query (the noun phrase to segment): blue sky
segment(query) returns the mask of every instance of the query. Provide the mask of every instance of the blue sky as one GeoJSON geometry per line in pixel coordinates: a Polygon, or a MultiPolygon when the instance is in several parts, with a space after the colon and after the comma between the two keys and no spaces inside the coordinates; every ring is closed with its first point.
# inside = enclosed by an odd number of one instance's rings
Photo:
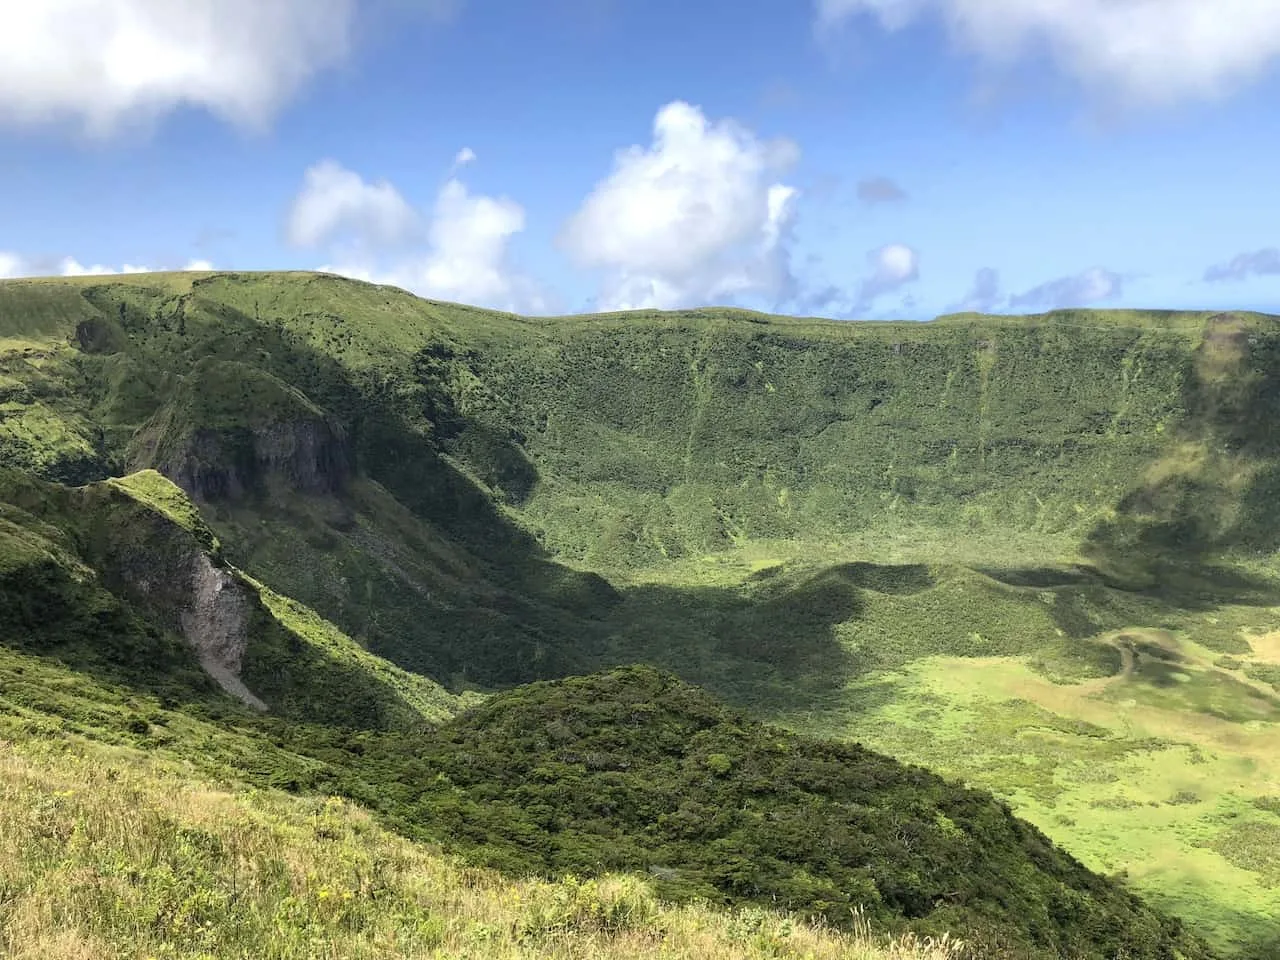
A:
{"type": "Polygon", "coordinates": [[[201,266],[238,270],[321,268],[405,287],[423,295],[533,313],[723,303],[828,316],[925,318],[959,308],[1027,312],[1065,305],[1280,310],[1280,0],[560,0],[0,0],[0,276],[201,266]]]}

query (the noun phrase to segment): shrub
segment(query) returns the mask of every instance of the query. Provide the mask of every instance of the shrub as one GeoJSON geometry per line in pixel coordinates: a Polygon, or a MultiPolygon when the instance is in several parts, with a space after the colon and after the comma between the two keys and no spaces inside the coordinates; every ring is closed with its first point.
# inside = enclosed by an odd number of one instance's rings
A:
{"type": "Polygon", "coordinates": [[[644,882],[634,877],[622,875],[607,875],[597,879],[583,880],[571,876],[557,883],[532,887],[517,922],[517,935],[521,940],[563,933],[601,932],[610,934],[643,931],[651,928],[658,911],[657,902],[644,882]]]}

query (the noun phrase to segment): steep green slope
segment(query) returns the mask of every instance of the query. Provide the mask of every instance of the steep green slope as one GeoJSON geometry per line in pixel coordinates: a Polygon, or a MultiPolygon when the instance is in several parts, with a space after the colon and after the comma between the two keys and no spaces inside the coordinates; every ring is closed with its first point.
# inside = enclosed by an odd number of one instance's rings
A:
{"type": "Polygon", "coordinates": [[[0,474],[0,638],[15,651],[51,658],[99,678],[197,708],[218,701],[218,686],[252,707],[299,720],[381,729],[416,729],[449,716],[456,700],[427,678],[400,670],[373,656],[306,607],[274,593],[226,564],[217,540],[180,489],[153,470],[77,488],[56,485],[9,472],[0,474]]]}
{"type": "Polygon", "coordinates": [[[837,540],[868,527],[925,524],[968,530],[1020,527],[1050,534],[1078,532],[1125,492],[1125,482],[1161,448],[1160,429],[1175,413],[1185,339],[1158,331],[1081,331],[1055,321],[988,333],[981,325],[781,325],[742,318],[629,318],[585,322],[555,348],[480,351],[474,362],[495,396],[500,396],[552,489],[535,496],[527,509],[547,526],[551,545],[571,555],[615,565],[706,553],[746,540],[801,539],[837,540]],[[583,500],[602,499],[604,506],[583,517],[583,500]]]}
{"type": "MultiPolygon", "coordinates": [[[[43,334],[44,391],[38,400],[22,394],[3,410],[5,426],[40,417],[57,423],[65,444],[34,449],[15,440],[0,449],[6,461],[52,479],[79,481],[126,472],[136,467],[159,467],[201,503],[230,550],[228,559],[284,594],[301,598],[373,649],[391,654],[404,666],[455,681],[514,681],[534,675],[557,675],[582,664],[580,649],[566,649],[564,639],[582,613],[608,607],[613,594],[602,580],[547,563],[529,534],[513,525],[459,465],[442,456],[430,422],[420,414],[421,391],[397,381],[396,371],[320,353],[304,334],[276,322],[260,322],[215,299],[148,285],[72,285],[84,294],[57,313],[35,308],[51,285],[38,283],[0,284],[0,333],[43,334]]],[[[25,381],[34,380],[28,347],[16,345],[0,359],[0,367],[25,381]]],[[[365,286],[313,277],[323,291],[364,292],[365,286]]],[[[307,331],[314,314],[291,318],[307,331]]]]}
{"type": "Polygon", "coordinates": [[[364,648],[462,691],[641,662],[658,664],[768,718],[827,736],[864,740],[998,791],[1097,870],[1135,869],[1142,889],[1205,922],[1221,945],[1240,948],[1272,937],[1278,902],[1260,862],[1280,849],[1260,807],[1236,830],[1236,812],[1272,795],[1270,633],[1280,628],[1275,420],[1278,318],[1247,314],[1067,311],[1017,319],[960,315],[925,324],[840,324],[724,310],[532,319],[419,300],[393,289],[309,274],[213,274],[0,282],[0,459],[41,478],[79,484],[153,467],[179,483],[200,507],[228,562],[276,595],[297,598],[364,648]],[[1177,806],[1177,830],[1099,789],[1090,776],[1125,779],[1148,754],[1169,770],[1170,796],[1189,791],[1217,800],[1177,806]],[[1187,668],[1126,672],[1116,636],[1162,630],[1189,652],[1187,668]],[[935,683],[934,676],[967,676],[973,701],[935,683]],[[1193,891],[1177,866],[1189,857],[1205,870],[1193,891]],[[1172,760],[1189,746],[1208,751],[1206,765],[1172,760]],[[1260,777],[1221,776],[1254,763],[1260,777]],[[1262,859],[1240,853],[1245,832],[1262,859]],[[1117,853],[1114,831],[1133,840],[1117,853]]]}

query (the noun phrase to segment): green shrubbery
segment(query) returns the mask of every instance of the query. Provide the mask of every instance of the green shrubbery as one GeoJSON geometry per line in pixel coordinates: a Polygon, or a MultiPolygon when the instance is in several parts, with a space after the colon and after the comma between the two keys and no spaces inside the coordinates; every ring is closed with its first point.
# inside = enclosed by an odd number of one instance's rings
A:
{"type": "Polygon", "coordinates": [[[610,875],[584,880],[569,874],[554,886],[534,887],[531,896],[522,903],[516,933],[518,939],[538,939],[577,933],[627,933],[642,932],[661,933],[655,926],[659,904],[645,885],[633,876],[610,875]]]}

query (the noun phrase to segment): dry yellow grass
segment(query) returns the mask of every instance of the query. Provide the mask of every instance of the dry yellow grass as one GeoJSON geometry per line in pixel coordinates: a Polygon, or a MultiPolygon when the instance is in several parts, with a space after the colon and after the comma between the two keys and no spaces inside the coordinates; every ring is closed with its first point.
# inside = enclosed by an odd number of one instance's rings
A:
{"type": "Polygon", "coordinates": [[[1273,631],[1261,634],[1251,634],[1246,636],[1246,640],[1250,644],[1251,650],[1250,658],[1260,662],[1280,665],[1280,631],[1273,631]]]}
{"type": "Polygon", "coordinates": [[[955,960],[963,951],[955,941],[884,940],[865,928],[847,934],[762,910],[726,912],[702,906],[671,906],[654,901],[642,879],[626,876],[565,882],[516,881],[459,862],[382,830],[365,812],[338,799],[305,799],[272,792],[219,790],[140,753],[99,747],[0,742],[0,955],[18,960],[340,960],[424,958],[689,958],[807,958],[811,960],[955,960]]]}

